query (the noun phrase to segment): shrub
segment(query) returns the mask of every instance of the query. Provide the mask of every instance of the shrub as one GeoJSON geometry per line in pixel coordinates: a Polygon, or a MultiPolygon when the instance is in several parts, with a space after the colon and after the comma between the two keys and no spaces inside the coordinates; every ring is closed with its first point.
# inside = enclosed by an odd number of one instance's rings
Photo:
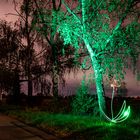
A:
{"type": "Polygon", "coordinates": [[[73,98],[72,105],[72,113],[76,115],[95,115],[95,116],[99,113],[98,104],[95,96],[91,96],[90,93],[89,84],[86,83],[85,80],[82,80],[82,82],[80,86],[77,90],[76,92],[76,96],[73,98]]]}

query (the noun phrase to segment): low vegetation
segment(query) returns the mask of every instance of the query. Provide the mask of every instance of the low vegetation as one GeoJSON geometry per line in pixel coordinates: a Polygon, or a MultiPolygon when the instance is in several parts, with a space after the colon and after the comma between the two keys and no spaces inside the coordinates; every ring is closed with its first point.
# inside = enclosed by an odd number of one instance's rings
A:
{"type": "MultiPolygon", "coordinates": [[[[76,115],[62,111],[61,112],[63,113],[48,111],[46,106],[46,111],[42,111],[41,107],[24,108],[20,106],[19,107],[13,106],[1,106],[0,112],[1,111],[2,111],[15,118],[30,125],[37,127],[44,130],[45,131],[62,139],[71,140],[75,139],[82,140],[95,140],[93,139],[100,140],[121,140],[119,139],[128,140],[139,140],[140,138],[140,115],[137,111],[138,109],[138,105],[139,101],[130,101],[132,102],[128,101],[127,102],[131,103],[131,116],[125,122],[117,124],[111,123],[104,120],[99,119],[99,117],[85,114],[83,115],[76,115]]],[[[59,108],[61,106],[57,106],[56,109],[57,107],[59,108]]]]}

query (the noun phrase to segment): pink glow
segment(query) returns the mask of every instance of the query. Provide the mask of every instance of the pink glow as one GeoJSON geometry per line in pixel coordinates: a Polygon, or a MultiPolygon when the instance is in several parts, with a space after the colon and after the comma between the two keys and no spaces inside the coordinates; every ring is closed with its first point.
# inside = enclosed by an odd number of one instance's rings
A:
{"type": "Polygon", "coordinates": [[[3,19],[8,20],[6,21],[12,22],[16,20],[18,18],[15,16],[11,15],[7,15],[5,14],[11,13],[15,13],[14,8],[14,7],[11,1],[7,2],[5,1],[7,0],[1,0],[0,3],[0,18],[3,19]]]}

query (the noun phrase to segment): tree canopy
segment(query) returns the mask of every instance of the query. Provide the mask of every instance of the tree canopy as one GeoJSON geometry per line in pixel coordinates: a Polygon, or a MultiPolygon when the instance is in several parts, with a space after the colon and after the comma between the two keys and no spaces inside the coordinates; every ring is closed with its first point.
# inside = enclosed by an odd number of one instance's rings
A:
{"type": "MultiPolygon", "coordinates": [[[[98,102],[100,110],[104,114],[103,108],[105,108],[105,100],[103,96],[103,75],[108,75],[115,76],[116,79],[123,78],[125,68],[130,64],[129,58],[134,58],[138,57],[140,50],[139,42],[140,34],[139,14],[138,7],[138,1],[130,0],[123,1],[119,0],[89,0],[79,0],[72,8],[69,2],[63,0],[63,3],[66,9],[62,11],[63,13],[64,20],[61,21],[58,31],[63,39],[65,44],[70,44],[78,50],[83,50],[87,49],[89,56],[91,60],[91,64],[94,72],[96,82],[96,86],[98,98],[98,102]]],[[[121,118],[117,118],[119,122],[129,115],[126,115],[121,118]]],[[[116,122],[114,121],[115,117],[112,116],[111,121],[116,122]]],[[[128,108],[126,111],[130,110],[128,108]]]]}

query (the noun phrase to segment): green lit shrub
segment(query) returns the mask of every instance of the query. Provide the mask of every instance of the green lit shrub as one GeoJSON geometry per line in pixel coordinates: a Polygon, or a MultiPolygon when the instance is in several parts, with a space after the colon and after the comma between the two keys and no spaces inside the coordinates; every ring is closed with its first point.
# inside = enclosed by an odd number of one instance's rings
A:
{"type": "Polygon", "coordinates": [[[77,95],[73,98],[72,105],[72,113],[76,115],[94,115],[96,116],[99,112],[97,100],[96,100],[95,96],[92,96],[90,95],[89,84],[86,83],[85,80],[83,80],[79,88],[77,89],[76,94],[77,95]]]}

